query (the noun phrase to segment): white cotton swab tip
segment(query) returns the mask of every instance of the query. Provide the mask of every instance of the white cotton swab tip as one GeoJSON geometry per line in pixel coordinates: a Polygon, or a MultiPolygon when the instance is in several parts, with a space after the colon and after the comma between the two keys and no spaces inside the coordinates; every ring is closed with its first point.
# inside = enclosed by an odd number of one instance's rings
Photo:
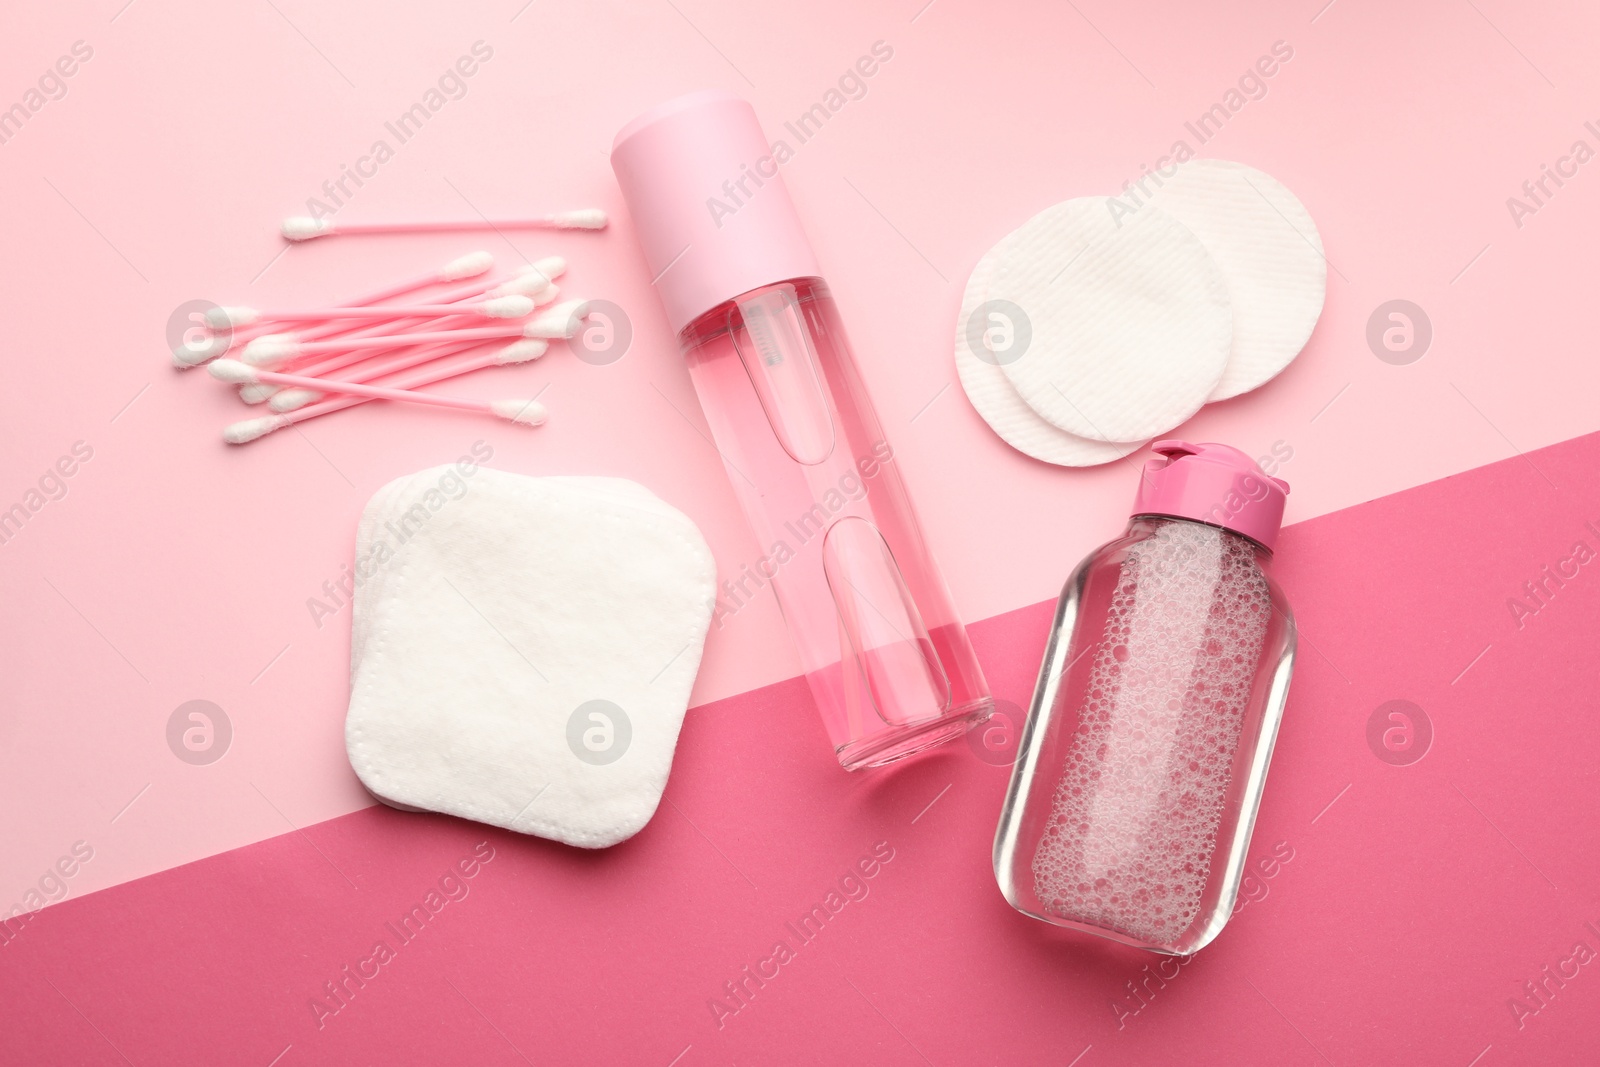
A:
{"type": "Polygon", "coordinates": [[[495,357],[495,362],[500,365],[511,365],[526,362],[541,357],[548,349],[548,342],[537,339],[526,339],[517,341],[505,347],[495,357]]]}
{"type": "Polygon", "coordinates": [[[538,277],[551,282],[565,273],[567,266],[566,260],[559,256],[542,257],[531,264],[517,268],[515,272],[518,277],[538,277]]]}
{"type": "Polygon", "coordinates": [[[300,344],[288,335],[269,334],[256,338],[246,345],[242,355],[244,362],[259,367],[269,367],[275,365],[300,353],[300,344]]]}
{"type": "Polygon", "coordinates": [[[186,369],[199,365],[216,356],[223,354],[229,347],[232,340],[214,337],[202,346],[195,347],[185,346],[174,348],[171,353],[175,366],[186,369]]]}
{"type": "Polygon", "coordinates": [[[281,233],[286,239],[297,242],[313,239],[326,234],[332,230],[332,223],[327,220],[321,220],[305,216],[285,218],[281,225],[281,233]]]}
{"type": "Polygon", "coordinates": [[[311,390],[300,388],[286,388],[271,397],[269,403],[271,410],[282,413],[294,410],[307,405],[323,398],[324,394],[311,390]]]}
{"type": "Polygon", "coordinates": [[[276,415],[235,422],[223,430],[223,438],[227,443],[237,445],[247,443],[291,424],[292,420],[276,415]]]}
{"type": "Polygon", "coordinates": [[[238,384],[258,382],[257,372],[255,368],[241,361],[228,359],[219,359],[209,364],[208,371],[212,376],[222,381],[238,384]]]}
{"type": "Polygon", "coordinates": [[[516,276],[491,288],[485,295],[489,298],[515,295],[536,297],[550,287],[551,283],[542,275],[535,273],[529,273],[516,276]]]}
{"type": "Polygon", "coordinates": [[[462,256],[445,265],[438,276],[440,280],[446,282],[479,276],[489,271],[494,265],[493,256],[486,251],[477,251],[462,256]]]}
{"type": "Polygon", "coordinates": [[[252,383],[241,386],[239,393],[240,398],[244,403],[252,405],[263,403],[281,391],[281,387],[266,383],[252,383]]]}
{"type": "Polygon", "coordinates": [[[249,325],[258,321],[260,316],[259,311],[253,308],[240,306],[227,307],[221,306],[208,309],[204,315],[207,325],[214,329],[224,329],[249,325]]]}
{"type": "Polygon", "coordinates": [[[549,223],[559,228],[596,230],[605,228],[608,221],[605,211],[598,209],[581,209],[558,213],[547,217],[549,223]]]}
{"type": "Polygon", "coordinates": [[[541,425],[547,418],[546,408],[533,399],[503,399],[490,401],[490,409],[493,414],[516,423],[533,426],[541,425]]]}
{"type": "Polygon", "coordinates": [[[570,338],[578,332],[580,323],[588,307],[588,300],[575,299],[558,303],[542,313],[524,328],[523,336],[527,338],[570,338]]]}
{"type": "Polygon", "coordinates": [[[493,318],[519,318],[530,314],[535,308],[535,303],[530,297],[523,295],[508,295],[496,297],[483,301],[476,309],[483,315],[493,318]]]}

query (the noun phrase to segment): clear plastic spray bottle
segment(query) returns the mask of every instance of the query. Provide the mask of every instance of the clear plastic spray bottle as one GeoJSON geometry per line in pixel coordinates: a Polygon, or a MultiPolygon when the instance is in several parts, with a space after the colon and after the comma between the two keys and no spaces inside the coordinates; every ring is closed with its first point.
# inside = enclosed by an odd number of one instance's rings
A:
{"type": "Polygon", "coordinates": [[[617,137],[611,158],[654,283],[678,339],[718,451],[762,553],[731,577],[718,616],[772,585],[837,757],[846,770],[885,764],[958,736],[992,712],[992,701],[965,631],[915,518],[893,451],[863,386],[832,299],[779,174],[788,147],[767,142],[750,104],[724,92],[701,92],[670,101],[632,121],[617,137]]]}
{"type": "Polygon", "coordinates": [[[1289,485],[1265,474],[1245,454],[1225,445],[1159,441],[1144,471],[1127,531],[1086,558],[1069,579],[1060,599],[994,843],[994,868],[1001,890],[1013,907],[1036,918],[1156,952],[1187,955],[1212,941],[1232,913],[1292,672],[1297,634],[1288,604],[1268,572],[1289,485]]]}

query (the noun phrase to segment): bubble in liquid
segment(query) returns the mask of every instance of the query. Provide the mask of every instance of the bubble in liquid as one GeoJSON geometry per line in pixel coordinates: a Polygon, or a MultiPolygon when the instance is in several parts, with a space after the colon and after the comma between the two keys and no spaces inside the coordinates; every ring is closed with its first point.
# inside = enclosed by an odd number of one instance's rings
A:
{"type": "Polygon", "coordinates": [[[1191,925],[1199,913],[1229,787],[1233,760],[1273,610],[1269,588],[1250,544],[1242,537],[1194,523],[1168,522],[1130,549],[1090,665],[1085,699],[1033,862],[1036,896],[1050,913],[1155,943],[1169,943],[1191,925]]]}

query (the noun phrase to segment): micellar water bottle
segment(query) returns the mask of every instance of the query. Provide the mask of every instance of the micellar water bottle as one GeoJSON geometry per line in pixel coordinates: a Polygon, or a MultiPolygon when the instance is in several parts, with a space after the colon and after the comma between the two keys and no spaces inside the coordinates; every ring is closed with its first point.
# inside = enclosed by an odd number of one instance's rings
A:
{"type": "Polygon", "coordinates": [[[1288,604],[1267,571],[1289,486],[1264,474],[1246,454],[1225,445],[1159,441],[1142,474],[1132,518],[1125,534],[1089,555],[1069,578],[1059,603],[996,835],[992,860],[1001,891],[1015,909],[1049,922],[1165,954],[1190,954],[1214,939],[1232,913],[1293,666],[1297,632],[1288,604]]]}
{"type": "Polygon", "coordinates": [[[895,456],[864,388],[835,306],[778,171],[790,150],[783,142],[768,143],[748,102],[712,90],[674,99],[635,119],[616,138],[611,158],[654,282],[679,342],[718,451],[762,552],[724,586],[738,605],[772,585],[838,759],[847,770],[889,763],[957,736],[990,715],[993,705],[973,650],[913,513],[895,456]]]}

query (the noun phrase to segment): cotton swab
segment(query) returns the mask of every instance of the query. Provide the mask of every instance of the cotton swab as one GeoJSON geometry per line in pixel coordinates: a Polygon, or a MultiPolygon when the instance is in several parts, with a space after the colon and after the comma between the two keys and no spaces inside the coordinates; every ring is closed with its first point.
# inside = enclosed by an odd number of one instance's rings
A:
{"type": "Polygon", "coordinates": [[[516,268],[514,273],[519,276],[537,275],[544,278],[546,282],[551,282],[560,277],[565,273],[567,266],[566,260],[560,256],[550,256],[541,258],[529,264],[516,268]]]}
{"type": "MultiPolygon", "coordinates": [[[[551,282],[565,273],[567,265],[563,256],[543,257],[517,269],[510,280],[489,288],[479,284],[462,286],[439,295],[439,302],[449,303],[484,295],[529,295],[537,306],[553,301],[560,290],[551,282]]],[[[374,353],[369,350],[357,350],[328,357],[312,364],[293,369],[315,376],[361,361],[374,353]]],[[[414,324],[411,320],[397,320],[373,326],[363,326],[351,333],[360,336],[385,335],[404,332],[414,324]]],[[[276,385],[253,384],[241,387],[239,395],[244,402],[251,404],[261,403],[280,391],[276,385]]],[[[296,341],[308,341],[340,331],[321,327],[314,327],[283,336],[296,341]]],[[[246,353],[246,362],[255,361],[246,353]]],[[[275,360],[270,366],[285,360],[275,360]]]]}
{"type": "MultiPolygon", "coordinates": [[[[356,350],[342,355],[330,356],[303,366],[297,366],[290,368],[313,377],[366,359],[375,353],[369,350],[356,350]]],[[[365,324],[359,332],[351,331],[349,336],[378,336],[401,332],[424,320],[396,320],[375,325],[365,324]]],[[[278,386],[263,383],[241,385],[239,396],[246,404],[260,404],[282,391],[278,386]]],[[[282,336],[298,341],[325,337],[342,331],[313,328],[282,336]]],[[[540,292],[541,298],[535,300],[536,305],[554,297],[555,286],[546,285],[540,292]]],[[[482,295],[481,286],[469,286],[471,296],[482,295]]],[[[463,346],[443,346],[443,351],[459,351],[463,346]]],[[[268,333],[257,336],[275,336],[268,333]]]]}
{"type": "Polygon", "coordinates": [[[305,355],[327,355],[457,341],[486,341],[522,337],[524,328],[514,327],[488,327],[373,336],[349,337],[325,341],[300,342],[291,335],[271,334],[257,338],[246,346],[242,356],[244,363],[264,369],[305,355]]]}
{"type": "MultiPolygon", "coordinates": [[[[354,305],[367,305],[380,303],[437,284],[447,284],[487,273],[494,265],[493,255],[485,251],[477,251],[453,259],[440,268],[423,275],[407,279],[348,301],[354,305]]],[[[176,348],[172,353],[175,366],[186,369],[195,366],[224,353],[241,339],[230,334],[227,338],[213,338],[211,343],[203,348],[176,348]]],[[[565,262],[558,257],[551,257],[564,270],[565,262]]],[[[547,261],[536,262],[535,267],[547,261]]]]}
{"type": "MultiPolygon", "coordinates": [[[[361,350],[330,356],[314,362],[292,366],[285,369],[306,377],[323,377],[358,363],[353,373],[340,376],[345,380],[366,383],[429,361],[476,347],[483,342],[471,340],[464,342],[445,343],[434,346],[399,347],[390,354],[361,350]]],[[[277,392],[270,400],[272,411],[283,412],[294,410],[321,399],[323,394],[311,390],[292,388],[277,392]]],[[[528,339],[518,344],[546,346],[546,341],[528,339]]],[[[556,286],[547,286],[545,292],[553,296],[556,286]]],[[[245,386],[244,390],[261,386],[245,386]]]]}
{"type": "MultiPolygon", "coordinates": [[[[485,292],[493,296],[530,296],[536,307],[554,300],[558,291],[540,271],[525,267],[525,273],[493,286],[485,292]]],[[[307,366],[292,368],[313,377],[362,361],[374,354],[368,350],[356,350],[343,355],[331,355],[307,366]]],[[[261,403],[277,395],[281,390],[264,382],[238,387],[238,398],[246,403],[261,403]]],[[[367,327],[351,336],[378,336],[382,334],[397,333],[425,320],[402,319],[367,327]]],[[[456,296],[483,296],[483,286],[462,286],[461,290],[443,294],[442,299],[450,299],[456,296]]],[[[294,332],[294,340],[315,339],[331,332],[313,329],[294,332]]],[[[283,411],[309,403],[306,389],[290,390],[300,398],[283,411]]],[[[421,358],[433,358],[446,352],[457,352],[478,342],[464,346],[445,346],[438,352],[421,358]]],[[[559,264],[557,275],[566,265],[559,264]]]]}
{"type": "MultiPolygon", "coordinates": [[[[252,349],[248,344],[242,356],[245,362],[258,366],[278,367],[287,362],[291,365],[281,368],[310,376],[320,376],[366,360],[385,351],[411,349],[415,342],[387,346],[368,343],[308,361],[302,361],[304,345],[288,356],[280,356],[282,344],[299,344],[300,334],[265,335],[263,343],[252,349]]],[[[525,326],[520,333],[505,332],[489,338],[479,337],[476,329],[443,329],[410,336],[435,338],[445,351],[458,351],[489,340],[510,336],[525,335],[525,326]]],[[[415,320],[401,320],[374,331],[339,339],[365,342],[404,335],[418,324],[415,320]]],[[[531,298],[537,306],[554,300],[560,288],[547,284],[531,298]]],[[[309,354],[316,357],[319,353],[312,349],[309,354]]]]}
{"type": "MultiPolygon", "coordinates": [[[[528,295],[539,305],[553,301],[560,290],[551,281],[564,275],[568,265],[562,256],[548,256],[517,268],[512,278],[497,285],[478,282],[456,287],[439,294],[436,299],[441,303],[453,303],[481,296],[528,295]]],[[[360,335],[383,334],[402,332],[411,325],[410,320],[397,320],[389,323],[353,325],[347,322],[332,322],[295,331],[295,340],[311,340],[348,332],[360,335]]],[[[277,386],[259,383],[242,386],[239,391],[240,399],[249,404],[260,404],[281,390],[277,386]]],[[[314,375],[337,369],[364,358],[371,353],[358,353],[342,357],[330,357],[318,363],[315,368],[297,368],[314,375]]],[[[473,254],[491,260],[486,252],[473,254]]]]}
{"type": "Polygon", "coordinates": [[[237,360],[219,359],[210,364],[209,372],[222,381],[241,383],[261,381],[326,391],[335,391],[368,398],[390,400],[462,410],[486,412],[519,424],[540,425],[547,417],[544,408],[532,399],[508,399],[487,401],[438,395],[395,388],[304,377],[259,370],[237,360]]]}
{"type": "MultiPolygon", "coordinates": [[[[525,340],[513,343],[498,353],[462,363],[454,363],[444,367],[430,366],[387,383],[392,387],[405,388],[426,385],[491,366],[516,364],[537,358],[547,349],[543,341],[525,340]]],[[[366,397],[346,395],[287,413],[240,421],[225,428],[223,437],[229,444],[243,444],[280,429],[313,418],[370,402],[366,397]]]]}
{"type": "MultiPolygon", "coordinates": [[[[439,294],[436,299],[440,304],[454,304],[480,296],[495,297],[518,295],[532,298],[536,307],[553,301],[560,290],[551,281],[565,274],[567,264],[563,257],[550,255],[518,268],[511,278],[497,284],[477,283],[457,287],[439,294]]],[[[377,324],[365,323],[332,322],[294,331],[292,338],[298,341],[309,341],[347,333],[354,336],[365,336],[400,333],[414,325],[421,325],[428,320],[398,319],[377,324]]],[[[258,403],[276,390],[270,386],[253,386],[248,389],[266,389],[257,399],[245,399],[250,403],[258,403]]],[[[334,366],[342,366],[351,361],[346,360],[334,366]]]]}
{"type": "MultiPolygon", "coordinates": [[[[444,284],[485,273],[493,267],[493,255],[481,251],[468,254],[448,263],[430,280],[418,285],[414,279],[350,302],[357,305],[373,304],[434,284],[444,284]]],[[[497,286],[481,281],[455,287],[436,295],[438,303],[455,303],[480,296],[527,295],[527,288],[515,288],[510,281],[497,286]]],[[[330,320],[296,331],[296,338],[304,340],[320,339],[352,332],[385,331],[396,324],[380,324],[376,327],[366,322],[346,320],[330,320]]],[[[547,257],[518,269],[512,281],[527,279],[530,287],[533,281],[541,281],[548,289],[548,277],[564,273],[567,264],[562,257],[547,257]]],[[[212,355],[222,355],[241,340],[248,341],[271,331],[272,325],[264,322],[252,327],[243,327],[232,332],[227,345],[217,347],[212,355]]],[[[239,396],[247,404],[260,404],[279,391],[277,385],[255,384],[241,387],[239,396]]],[[[535,300],[536,306],[547,301],[535,300]]]]}
{"type": "MultiPolygon", "coordinates": [[[[493,255],[484,251],[478,251],[456,258],[437,270],[426,275],[414,277],[349,301],[352,305],[369,305],[392,299],[435,284],[443,284],[487,273],[494,265],[493,255]]],[[[173,354],[175,366],[186,369],[223,354],[234,346],[251,339],[270,328],[264,323],[254,330],[248,327],[230,327],[226,319],[220,322],[213,320],[213,308],[205,317],[211,330],[230,330],[226,336],[212,338],[211,343],[202,348],[174,349],[173,354]]],[[[306,338],[331,336],[349,328],[347,323],[331,322],[305,331],[306,338]]],[[[472,289],[478,293],[484,291],[482,286],[472,289]]]]}
{"type": "Polygon", "coordinates": [[[605,212],[599,209],[582,209],[543,216],[496,220],[478,219],[408,222],[349,223],[303,216],[286,218],[281,225],[282,234],[288,241],[301,242],[329,235],[349,234],[399,234],[456,231],[522,229],[603,229],[608,221],[605,212]]]}
{"type": "Polygon", "coordinates": [[[535,305],[527,297],[519,295],[505,295],[474,303],[447,304],[381,305],[259,311],[255,308],[240,306],[211,308],[205,313],[207,324],[217,329],[251,325],[265,321],[322,323],[338,319],[354,319],[384,321],[405,318],[437,318],[473,315],[494,318],[519,318],[531,313],[535,305]]]}
{"type": "Polygon", "coordinates": [[[537,306],[548,303],[555,298],[551,294],[559,290],[542,272],[528,268],[526,273],[518,274],[490,288],[486,295],[492,297],[518,295],[533,297],[537,306]]]}
{"type": "MultiPolygon", "coordinates": [[[[359,364],[352,373],[346,374],[343,380],[369,384],[392,373],[461,353],[480,346],[483,342],[469,342],[400,348],[387,355],[359,353],[336,356],[310,365],[293,367],[293,372],[306,377],[321,377],[342,370],[351,362],[359,364]]],[[[298,388],[282,389],[270,399],[269,405],[273,411],[281,413],[298,409],[324,398],[324,393],[298,388]]],[[[543,340],[520,340],[507,347],[508,351],[518,345],[547,345],[543,340]]]]}
{"type": "Polygon", "coordinates": [[[351,337],[322,341],[301,342],[288,335],[265,335],[249,342],[243,354],[244,363],[257,367],[269,367],[303,355],[344,353],[355,350],[378,349],[471,340],[484,341],[522,337],[548,339],[569,338],[575,334],[589,302],[585,300],[570,300],[554,306],[523,327],[488,327],[377,336],[351,337]]]}
{"type": "Polygon", "coordinates": [[[590,301],[583,299],[573,299],[555,304],[540,314],[524,327],[523,336],[530,338],[557,339],[569,339],[577,334],[582,320],[587,315],[590,301]]]}

